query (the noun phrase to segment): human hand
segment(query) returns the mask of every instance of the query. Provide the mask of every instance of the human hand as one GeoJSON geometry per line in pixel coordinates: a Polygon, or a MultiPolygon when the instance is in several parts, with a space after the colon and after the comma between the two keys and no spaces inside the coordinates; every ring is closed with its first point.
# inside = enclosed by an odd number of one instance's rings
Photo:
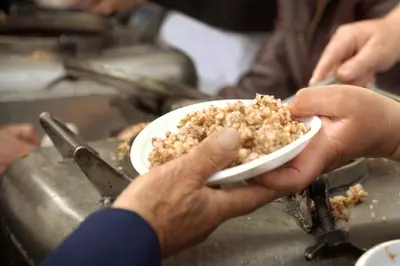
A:
{"type": "Polygon", "coordinates": [[[323,124],[322,128],[301,153],[285,167],[259,177],[258,181],[272,189],[280,191],[287,191],[288,194],[301,191],[314,181],[320,174],[330,171],[342,165],[352,159],[362,157],[385,157],[400,160],[400,153],[399,149],[400,141],[400,115],[400,104],[391,99],[371,91],[358,87],[339,85],[331,85],[331,86],[308,88],[299,91],[290,107],[295,117],[304,117],[316,115],[321,117],[323,124]]]}
{"type": "Polygon", "coordinates": [[[28,124],[15,124],[6,126],[0,128],[0,173],[2,173],[7,166],[17,159],[23,154],[28,152],[37,147],[39,143],[39,140],[34,129],[32,125],[28,124]]]}
{"type": "MultiPolygon", "coordinates": [[[[385,18],[352,23],[339,27],[322,54],[322,55],[314,71],[309,84],[313,85],[320,81],[330,74],[337,75],[343,83],[351,84],[361,86],[365,86],[372,82],[375,74],[390,69],[400,57],[400,49],[398,44],[400,41],[400,30],[397,26],[398,24],[390,16],[385,18]]],[[[400,17],[396,18],[399,21],[400,17]]]]}
{"type": "Polygon", "coordinates": [[[115,12],[119,12],[128,10],[133,7],[141,4],[145,2],[147,0],[89,0],[85,1],[79,0],[69,0],[71,6],[80,6],[87,11],[94,13],[107,15],[115,12]]]}
{"type": "Polygon", "coordinates": [[[157,233],[163,254],[170,255],[202,241],[223,222],[231,218],[249,213],[280,196],[276,192],[256,183],[241,187],[228,189],[215,189],[205,186],[206,182],[211,175],[234,161],[241,145],[239,133],[232,129],[225,129],[205,139],[197,148],[186,155],[163,165],[154,168],[147,174],[139,177],[133,181],[114,203],[114,207],[134,211],[147,220],[157,233]]]}

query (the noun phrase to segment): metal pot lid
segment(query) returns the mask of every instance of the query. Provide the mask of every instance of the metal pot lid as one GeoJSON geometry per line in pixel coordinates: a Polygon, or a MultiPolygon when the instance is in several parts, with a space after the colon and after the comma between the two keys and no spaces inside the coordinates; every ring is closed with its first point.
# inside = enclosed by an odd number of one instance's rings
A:
{"type": "Polygon", "coordinates": [[[111,25],[108,19],[104,17],[88,13],[77,11],[53,10],[40,10],[24,10],[17,13],[10,14],[9,16],[4,17],[0,23],[0,34],[7,35],[26,35],[30,36],[39,35],[55,36],[68,34],[81,35],[103,35],[111,29],[111,25]]]}

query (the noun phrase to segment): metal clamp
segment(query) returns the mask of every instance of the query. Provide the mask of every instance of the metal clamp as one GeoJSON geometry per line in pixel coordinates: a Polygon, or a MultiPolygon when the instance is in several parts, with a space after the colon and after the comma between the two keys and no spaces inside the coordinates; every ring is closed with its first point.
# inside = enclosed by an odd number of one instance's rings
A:
{"type": "Polygon", "coordinates": [[[286,210],[294,219],[298,226],[302,229],[307,233],[311,233],[313,228],[313,224],[311,210],[311,200],[309,196],[309,191],[307,189],[299,193],[286,197],[286,210]]]}
{"type": "Polygon", "coordinates": [[[131,180],[128,176],[118,171],[99,157],[98,153],[92,148],[78,135],[69,130],[67,126],[58,119],[52,116],[48,113],[42,113],[40,117],[40,122],[43,128],[52,141],[54,145],[63,157],[65,159],[73,159],[77,164],[88,179],[96,188],[104,199],[113,199],[120,194],[125,187],[128,186],[131,180]]]}
{"type": "Polygon", "coordinates": [[[319,226],[321,233],[317,238],[315,245],[312,246],[306,249],[305,254],[305,260],[310,261],[319,256],[330,256],[330,257],[345,253],[358,257],[360,257],[366,250],[358,247],[352,244],[349,239],[348,233],[342,230],[336,228],[335,220],[331,212],[328,193],[328,182],[325,177],[321,177],[308,188],[310,198],[314,201],[315,207],[315,214],[313,218],[316,222],[315,225],[319,226]]]}
{"type": "MultiPolygon", "coordinates": [[[[336,189],[341,188],[345,186],[349,186],[359,180],[367,174],[368,170],[368,163],[367,159],[363,158],[359,158],[350,162],[350,163],[324,175],[324,177],[329,181],[330,185],[329,190],[332,191],[336,189]]],[[[285,198],[286,207],[286,211],[291,215],[292,215],[299,227],[303,229],[307,233],[311,233],[314,226],[313,223],[311,211],[311,201],[309,191],[307,188],[306,190],[291,196],[285,198]]]]}
{"type": "Polygon", "coordinates": [[[82,171],[98,190],[103,198],[108,198],[115,199],[129,184],[132,180],[128,176],[118,171],[113,167],[100,158],[97,154],[87,147],[81,146],[76,149],[74,153],[74,157],[75,161],[78,165],[82,171]]]}
{"type": "Polygon", "coordinates": [[[56,148],[62,156],[65,159],[69,158],[73,158],[75,150],[76,149],[81,146],[85,146],[89,148],[96,153],[81,137],[73,132],[63,123],[58,119],[54,117],[50,114],[45,112],[40,115],[39,121],[42,127],[53,143],[56,148]]]}

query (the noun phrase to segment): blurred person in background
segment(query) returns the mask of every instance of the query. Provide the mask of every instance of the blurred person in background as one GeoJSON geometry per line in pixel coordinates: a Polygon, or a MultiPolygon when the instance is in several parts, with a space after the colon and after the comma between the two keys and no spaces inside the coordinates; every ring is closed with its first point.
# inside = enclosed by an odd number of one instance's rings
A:
{"type": "MultiPolygon", "coordinates": [[[[271,37],[264,34],[252,37],[224,32],[200,23],[192,18],[173,12],[167,17],[161,30],[160,37],[165,42],[181,49],[194,59],[200,78],[200,89],[212,94],[216,93],[226,98],[253,98],[255,93],[271,94],[283,99],[295,94],[298,89],[307,86],[320,57],[331,38],[339,28],[341,33],[347,28],[346,24],[383,17],[398,4],[399,0],[354,0],[344,1],[322,0],[281,0],[277,1],[264,1],[272,4],[263,8],[265,24],[271,24],[276,20],[275,29],[271,37]],[[236,84],[235,86],[227,86],[218,92],[219,88],[226,84],[236,84]],[[262,38],[266,40],[261,46],[262,38]]],[[[147,0],[94,0],[86,9],[92,12],[106,14],[127,9],[145,2],[147,0]]],[[[378,86],[382,83],[382,88],[387,90],[396,91],[400,85],[394,76],[395,69],[377,77],[378,86]]],[[[375,80],[372,75],[361,80],[350,80],[352,84],[366,86],[375,80]]],[[[180,3],[180,0],[155,0],[154,2],[163,4],[180,3]]],[[[225,3],[227,12],[226,19],[230,20],[229,4],[225,3]]],[[[186,1],[188,6],[199,7],[194,1],[186,1]]],[[[258,25],[264,23],[257,20],[258,25]]],[[[75,2],[82,0],[69,0],[75,2]]],[[[220,0],[214,3],[224,2],[220,0]]]]}
{"type": "Polygon", "coordinates": [[[343,83],[356,83],[358,81],[371,79],[377,73],[386,71],[394,66],[400,58],[400,27],[400,7],[397,7],[382,19],[369,20],[348,24],[342,27],[337,31],[324,51],[314,71],[310,84],[318,82],[331,73],[336,74],[343,83]]]}
{"type": "MultiPolygon", "coordinates": [[[[165,17],[159,32],[158,38],[161,43],[177,48],[187,54],[193,61],[196,67],[198,76],[198,88],[202,91],[215,95],[225,84],[234,84],[241,75],[248,71],[264,38],[268,36],[273,29],[276,12],[276,1],[242,0],[204,0],[200,1],[186,0],[92,0],[85,10],[100,14],[108,14],[118,11],[125,11],[147,2],[152,2],[169,9],[165,17]]],[[[83,0],[69,0],[73,3],[83,3],[83,0]]]]}
{"type": "MultiPolygon", "coordinates": [[[[283,99],[295,94],[298,89],[307,86],[322,53],[337,29],[343,29],[342,25],[357,21],[380,18],[384,16],[398,4],[398,0],[350,0],[346,1],[314,0],[301,0],[297,1],[285,0],[278,0],[278,17],[274,34],[264,43],[250,71],[240,79],[236,86],[223,88],[219,95],[229,98],[253,98],[255,93],[271,94],[283,99]]],[[[384,89],[395,90],[400,88],[399,80],[389,75],[378,79],[378,83],[391,83],[392,88],[382,87],[384,89]]],[[[363,80],[351,80],[355,85],[365,86],[372,81],[371,76],[363,80]]]]}
{"type": "Polygon", "coordinates": [[[39,140],[36,134],[35,130],[33,126],[29,124],[13,124],[0,127],[0,174],[15,160],[39,146],[39,140]]]}
{"type": "Polygon", "coordinates": [[[1,0],[0,3],[0,12],[7,13],[9,10],[10,4],[10,0],[1,0]]]}

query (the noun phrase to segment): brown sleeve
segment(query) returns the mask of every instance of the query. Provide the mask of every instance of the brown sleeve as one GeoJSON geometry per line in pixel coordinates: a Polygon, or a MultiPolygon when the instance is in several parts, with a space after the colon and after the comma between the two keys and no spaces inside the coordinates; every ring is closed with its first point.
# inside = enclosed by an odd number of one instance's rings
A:
{"type": "Polygon", "coordinates": [[[388,14],[392,9],[398,5],[399,5],[399,0],[359,0],[356,9],[356,16],[357,20],[373,19],[382,17],[388,14]]]}
{"type": "Polygon", "coordinates": [[[273,95],[279,98],[285,98],[293,94],[288,90],[293,86],[290,78],[289,71],[286,60],[285,41],[284,43],[285,33],[281,30],[277,30],[272,36],[268,37],[262,46],[249,72],[242,76],[236,86],[229,86],[224,88],[219,92],[219,96],[226,98],[234,98],[239,99],[254,98],[256,93],[259,93],[273,95]]]}

